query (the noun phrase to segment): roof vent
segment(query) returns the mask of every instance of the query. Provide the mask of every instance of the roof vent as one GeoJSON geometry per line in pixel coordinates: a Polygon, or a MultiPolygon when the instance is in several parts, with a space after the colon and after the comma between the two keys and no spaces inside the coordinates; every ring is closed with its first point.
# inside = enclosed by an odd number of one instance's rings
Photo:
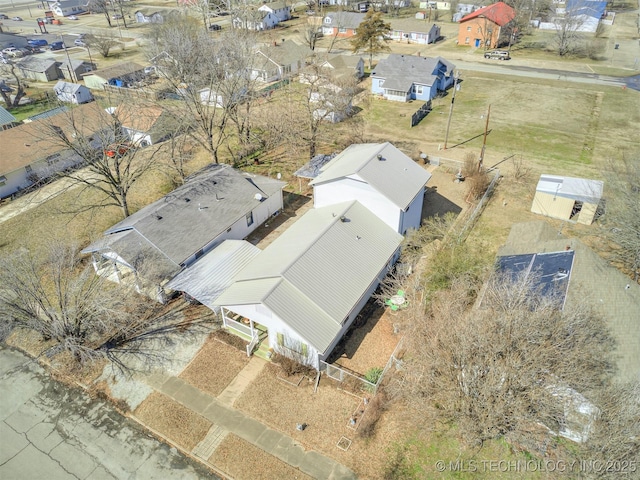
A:
{"type": "Polygon", "coordinates": [[[381,161],[383,160],[383,156],[380,154],[378,154],[377,157],[378,160],[381,161]]]}
{"type": "Polygon", "coordinates": [[[340,219],[341,222],[345,223],[347,220],[348,219],[344,216],[341,216],[340,219]]]}
{"type": "Polygon", "coordinates": [[[255,200],[259,201],[259,202],[263,200],[263,196],[259,193],[256,193],[254,196],[255,200]]]}
{"type": "Polygon", "coordinates": [[[191,201],[190,198],[186,197],[184,199],[186,203],[187,201],[187,203],[191,201]]]}

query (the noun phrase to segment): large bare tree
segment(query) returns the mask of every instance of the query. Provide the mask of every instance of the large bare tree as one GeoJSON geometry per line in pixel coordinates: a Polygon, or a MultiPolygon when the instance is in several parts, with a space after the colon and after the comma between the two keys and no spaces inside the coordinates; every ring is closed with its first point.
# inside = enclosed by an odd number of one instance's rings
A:
{"type": "Polygon", "coordinates": [[[11,326],[30,329],[40,334],[46,345],[43,355],[52,356],[66,351],[78,364],[85,364],[99,358],[108,358],[117,367],[129,371],[131,364],[129,360],[137,359],[135,364],[150,363],[160,359],[173,331],[180,330],[182,336],[189,333],[185,327],[199,322],[187,322],[179,311],[172,310],[137,293],[134,285],[114,284],[102,276],[96,275],[92,266],[79,257],[77,248],[60,242],[49,242],[38,255],[25,250],[2,255],[2,262],[5,267],[0,272],[0,321],[4,327],[11,326]]]}
{"type": "MultiPolygon", "coordinates": [[[[565,56],[574,52],[584,40],[584,36],[581,30],[585,22],[584,8],[589,8],[586,2],[575,2],[571,4],[567,4],[564,14],[560,15],[553,13],[551,14],[553,19],[555,30],[554,42],[556,50],[559,56],[565,56]]],[[[555,3],[550,7],[555,10],[555,3]]]]}
{"type": "Polygon", "coordinates": [[[612,159],[605,170],[606,174],[605,179],[606,210],[604,218],[604,224],[607,228],[606,235],[610,243],[607,253],[612,262],[630,275],[636,282],[640,282],[640,217],[638,213],[638,206],[640,202],[640,165],[638,161],[638,152],[624,153],[618,158],[612,159]]]}
{"type": "Polygon", "coordinates": [[[245,133],[247,116],[240,116],[240,104],[252,99],[253,81],[251,77],[251,67],[256,58],[253,52],[254,39],[251,33],[238,30],[226,30],[216,41],[195,23],[184,18],[154,26],[150,34],[150,48],[149,55],[157,65],[164,84],[174,95],[178,94],[181,100],[170,105],[174,115],[193,119],[193,128],[189,131],[196,141],[211,154],[213,160],[218,164],[220,150],[229,140],[230,133],[229,124],[235,120],[241,123],[240,131],[245,133]]]}
{"type": "Polygon", "coordinates": [[[154,110],[147,109],[134,98],[115,95],[111,98],[115,105],[108,114],[96,101],[40,121],[42,127],[34,140],[45,145],[55,145],[59,151],[61,147],[66,155],[75,156],[80,168],[61,171],[57,175],[72,180],[71,185],[78,185],[86,189],[90,189],[103,193],[102,199],[96,204],[78,206],[79,210],[105,206],[116,206],[120,208],[124,217],[130,216],[129,194],[135,183],[145,174],[158,166],[158,161],[154,154],[160,147],[155,145],[143,149],[141,144],[132,140],[122,124],[134,121],[143,124],[156,118],[154,110]]]}
{"type": "Polygon", "coordinates": [[[406,399],[417,409],[435,409],[442,420],[455,422],[464,437],[473,443],[508,435],[512,438],[525,434],[534,425],[541,424],[558,433],[566,419],[558,393],[567,391],[582,395],[591,400],[610,383],[614,363],[611,355],[615,345],[600,316],[584,304],[560,310],[558,298],[552,295],[540,295],[535,286],[535,276],[513,278],[496,275],[485,287],[480,305],[476,305],[480,287],[465,274],[454,279],[451,288],[438,291],[431,296],[426,313],[415,312],[410,333],[405,337],[408,341],[404,368],[396,385],[406,399]]]}
{"type": "MultiPolygon", "coordinates": [[[[7,109],[10,109],[18,106],[20,101],[26,94],[24,81],[18,76],[18,72],[16,70],[16,66],[12,60],[7,59],[5,63],[0,63],[0,74],[10,75],[13,79],[15,84],[15,94],[12,99],[11,92],[5,91],[4,89],[0,89],[0,93],[7,109]]],[[[9,85],[6,86],[11,88],[9,85]]]]}

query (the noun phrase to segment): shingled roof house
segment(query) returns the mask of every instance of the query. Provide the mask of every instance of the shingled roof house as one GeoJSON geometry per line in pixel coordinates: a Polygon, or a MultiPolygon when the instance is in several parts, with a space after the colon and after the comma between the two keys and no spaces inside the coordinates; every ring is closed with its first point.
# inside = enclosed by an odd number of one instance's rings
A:
{"type": "Polygon", "coordinates": [[[433,98],[439,93],[453,85],[455,65],[441,57],[434,58],[396,54],[390,54],[386,59],[380,60],[371,75],[372,83],[371,90],[373,94],[381,95],[388,100],[404,102],[411,100],[420,100],[427,101],[433,98]]]}
{"type": "Polygon", "coordinates": [[[145,207],[107,230],[104,236],[84,249],[83,253],[92,253],[95,271],[117,282],[130,275],[139,287],[155,286],[160,302],[165,299],[164,285],[179,272],[189,267],[206,254],[228,239],[243,239],[272,215],[283,208],[282,189],[286,183],[263,176],[245,174],[229,166],[216,164],[188,179],[185,184],[157,201],[145,207]]]}

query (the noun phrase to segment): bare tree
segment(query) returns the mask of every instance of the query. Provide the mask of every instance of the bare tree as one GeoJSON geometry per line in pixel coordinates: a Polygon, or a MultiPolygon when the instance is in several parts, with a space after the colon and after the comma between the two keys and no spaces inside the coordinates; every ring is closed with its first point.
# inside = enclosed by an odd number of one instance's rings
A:
{"type": "Polygon", "coordinates": [[[111,52],[112,49],[121,44],[117,39],[115,32],[105,30],[97,34],[92,34],[84,38],[84,41],[88,47],[96,49],[103,58],[107,58],[111,52]]]}
{"type": "MultiPolygon", "coordinates": [[[[554,41],[557,52],[559,56],[565,56],[574,52],[575,50],[584,39],[581,29],[584,26],[585,18],[581,10],[587,6],[581,2],[575,2],[571,4],[567,4],[564,14],[562,16],[553,14],[553,21],[555,28],[555,32],[554,41]]],[[[551,8],[555,8],[554,3],[551,8]]]]}
{"type": "Polygon", "coordinates": [[[68,169],[56,174],[72,180],[72,184],[103,193],[104,197],[98,204],[77,206],[83,209],[90,209],[99,206],[116,206],[121,209],[124,217],[130,216],[129,194],[135,183],[148,172],[157,167],[158,162],[154,155],[159,146],[144,148],[138,143],[133,142],[129,135],[123,128],[123,123],[135,118],[137,122],[144,122],[142,106],[131,98],[115,98],[121,104],[109,114],[96,102],[76,108],[42,121],[38,137],[34,141],[63,148],[66,152],[78,159],[82,169],[68,169]]]}
{"type": "Polygon", "coordinates": [[[638,200],[640,196],[640,166],[637,160],[638,153],[633,152],[631,155],[623,153],[620,159],[611,159],[605,172],[607,199],[604,221],[606,227],[607,237],[610,242],[610,248],[607,253],[610,260],[630,275],[636,282],[640,282],[640,217],[638,213],[638,200]]]}
{"type": "Polygon", "coordinates": [[[111,19],[111,15],[109,7],[110,7],[110,0],[90,0],[88,4],[88,8],[91,13],[102,13],[105,17],[109,26],[112,27],[111,19]]]}
{"type": "MultiPolygon", "coordinates": [[[[175,103],[170,107],[176,116],[192,118],[194,123],[190,133],[194,139],[211,154],[213,160],[218,164],[220,148],[225,145],[230,135],[229,124],[235,119],[241,122],[250,118],[240,116],[240,105],[251,99],[254,82],[251,76],[252,65],[256,57],[253,53],[254,38],[250,32],[233,29],[224,32],[216,42],[196,24],[185,18],[155,26],[151,33],[150,55],[158,65],[158,72],[169,89],[179,94],[182,101],[175,103]]],[[[246,134],[246,124],[240,123],[240,130],[246,134]]]]}
{"type": "Polygon", "coordinates": [[[18,106],[21,99],[26,95],[24,82],[22,80],[18,75],[16,70],[16,66],[13,61],[7,59],[5,63],[0,63],[0,73],[13,77],[16,87],[16,92],[13,100],[11,97],[11,92],[8,92],[3,89],[0,89],[0,94],[7,108],[10,109],[18,106]]]}
{"type": "Polygon", "coordinates": [[[536,275],[512,277],[495,275],[486,287],[479,307],[474,307],[479,285],[463,274],[454,280],[450,289],[440,290],[432,295],[425,316],[418,311],[412,317],[405,365],[396,385],[405,399],[419,410],[435,408],[442,420],[455,422],[464,436],[473,443],[508,435],[513,438],[523,435],[533,425],[540,424],[557,433],[567,418],[557,395],[560,390],[576,392],[591,400],[610,384],[614,363],[611,355],[614,345],[601,317],[585,304],[560,309],[558,298],[553,295],[542,295],[535,289],[536,275]]]}
{"type": "Polygon", "coordinates": [[[96,274],[90,264],[85,264],[78,255],[78,249],[58,241],[46,245],[42,260],[32,253],[24,250],[3,255],[2,262],[7,267],[0,272],[0,322],[33,330],[41,335],[48,345],[42,354],[51,356],[64,352],[69,353],[78,364],[85,364],[99,358],[107,358],[123,370],[129,370],[126,360],[134,357],[139,361],[152,362],[162,357],[171,332],[180,328],[182,336],[186,332],[184,319],[157,302],[149,301],[136,292],[134,286],[117,285],[96,274]]]}
{"type": "Polygon", "coordinates": [[[309,147],[309,158],[314,158],[316,152],[321,125],[325,122],[330,122],[334,123],[342,120],[351,114],[353,99],[358,91],[358,79],[353,75],[336,76],[331,69],[323,67],[323,58],[316,58],[315,62],[307,67],[304,76],[307,87],[301,100],[302,107],[306,113],[308,128],[303,136],[309,147]]]}

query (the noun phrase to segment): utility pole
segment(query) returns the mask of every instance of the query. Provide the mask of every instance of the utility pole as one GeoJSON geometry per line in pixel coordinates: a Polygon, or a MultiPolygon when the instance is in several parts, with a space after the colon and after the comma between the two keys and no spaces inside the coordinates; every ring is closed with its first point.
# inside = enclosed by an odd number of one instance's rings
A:
{"type": "Polygon", "coordinates": [[[490,109],[491,105],[489,105],[487,113],[487,116],[485,126],[483,141],[483,143],[480,155],[478,166],[478,172],[481,172],[483,167],[483,163],[486,145],[486,141],[488,130],[489,121],[490,115],[490,109]]]}
{"type": "Polygon", "coordinates": [[[452,115],[454,105],[456,90],[457,92],[457,84],[459,76],[459,72],[456,72],[456,74],[454,77],[454,84],[452,97],[448,119],[444,143],[444,150],[446,150],[449,133],[449,131],[452,115]]]}
{"type": "Polygon", "coordinates": [[[70,79],[73,82],[77,84],[78,80],[75,75],[75,72],[72,73],[72,66],[71,59],[70,57],[65,43],[62,34],[59,34],[60,40],[62,41],[63,47],[65,51],[67,59],[68,71],[70,79]]]}

